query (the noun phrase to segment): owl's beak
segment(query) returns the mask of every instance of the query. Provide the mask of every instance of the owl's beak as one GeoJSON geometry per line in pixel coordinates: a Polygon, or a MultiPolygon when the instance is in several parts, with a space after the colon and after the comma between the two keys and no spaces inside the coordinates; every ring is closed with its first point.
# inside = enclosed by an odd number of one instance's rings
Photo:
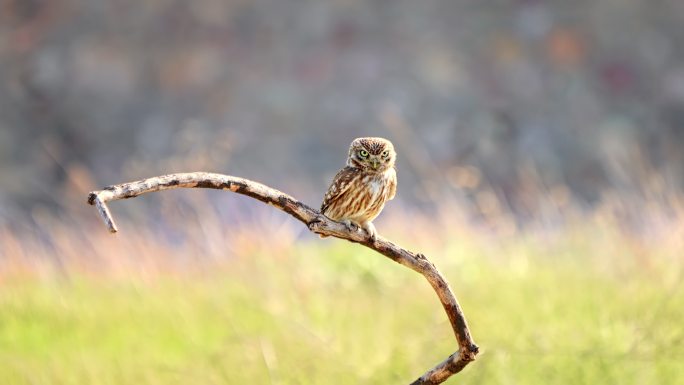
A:
{"type": "Polygon", "coordinates": [[[372,168],[376,170],[378,169],[379,165],[380,165],[378,160],[376,159],[372,159],[371,162],[372,168]]]}

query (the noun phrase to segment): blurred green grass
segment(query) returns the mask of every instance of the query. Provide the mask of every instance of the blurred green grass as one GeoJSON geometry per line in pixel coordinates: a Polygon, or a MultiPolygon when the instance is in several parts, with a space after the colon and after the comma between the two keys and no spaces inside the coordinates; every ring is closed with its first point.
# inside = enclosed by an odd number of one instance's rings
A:
{"type": "MultiPolygon", "coordinates": [[[[97,251],[110,254],[106,266],[87,264],[64,257],[57,268],[5,267],[0,284],[0,384],[360,384],[408,383],[456,350],[455,341],[441,306],[423,278],[371,251],[339,240],[298,239],[284,230],[264,242],[248,242],[249,231],[226,238],[242,255],[202,264],[187,262],[188,253],[204,253],[193,245],[172,248],[144,232],[103,238],[78,246],[83,238],[66,230],[54,238],[72,237],[58,249],[33,249],[18,241],[5,249],[26,258],[33,253],[87,254],[85,258],[98,260],[97,251]]],[[[604,225],[584,225],[552,237],[520,234],[509,237],[477,237],[453,228],[443,236],[433,234],[409,237],[399,229],[392,239],[407,239],[405,246],[427,252],[449,280],[464,309],[473,334],[483,352],[476,361],[446,383],[511,384],[681,384],[684,377],[684,289],[679,241],[640,243],[604,225]]]]}

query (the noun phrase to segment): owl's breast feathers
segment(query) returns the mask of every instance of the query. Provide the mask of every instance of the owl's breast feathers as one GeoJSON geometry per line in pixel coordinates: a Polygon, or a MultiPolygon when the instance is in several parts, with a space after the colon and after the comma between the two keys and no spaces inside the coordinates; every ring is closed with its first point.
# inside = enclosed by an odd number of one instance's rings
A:
{"type": "Polygon", "coordinates": [[[393,199],[395,195],[397,182],[395,169],[391,168],[381,173],[368,172],[358,168],[348,166],[339,171],[335,177],[324,198],[321,208],[323,214],[334,220],[348,219],[360,222],[372,221],[382,210],[386,201],[393,199]]]}

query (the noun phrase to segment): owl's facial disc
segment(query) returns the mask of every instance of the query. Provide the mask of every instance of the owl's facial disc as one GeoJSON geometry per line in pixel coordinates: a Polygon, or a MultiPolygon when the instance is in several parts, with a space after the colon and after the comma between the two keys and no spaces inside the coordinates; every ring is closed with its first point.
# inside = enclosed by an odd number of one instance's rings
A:
{"type": "Polygon", "coordinates": [[[372,138],[358,138],[353,141],[350,147],[348,161],[348,165],[361,168],[365,168],[380,172],[384,171],[394,166],[394,162],[395,156],[391,142],[381,138],[372,138]]]}

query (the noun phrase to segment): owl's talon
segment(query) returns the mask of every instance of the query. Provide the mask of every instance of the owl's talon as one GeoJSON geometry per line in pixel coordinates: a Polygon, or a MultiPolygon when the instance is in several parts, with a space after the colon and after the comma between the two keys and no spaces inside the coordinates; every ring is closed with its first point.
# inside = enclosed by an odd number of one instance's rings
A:
{"type": "Polygon", "coordinates": [[[358,231],[359,227],[356,223],[352,222],[349,220],[347,220],[342,221],[342,222],[349,231],[354,232],[358,231]]]}
{"type": "Polygon", "coordinates": [[[370,240],[374,242],[377,238],[377,232],[374,225],[370,222],[365,222],[367,223],[362,224],[362,227],[368,232],[370,240]]]}

